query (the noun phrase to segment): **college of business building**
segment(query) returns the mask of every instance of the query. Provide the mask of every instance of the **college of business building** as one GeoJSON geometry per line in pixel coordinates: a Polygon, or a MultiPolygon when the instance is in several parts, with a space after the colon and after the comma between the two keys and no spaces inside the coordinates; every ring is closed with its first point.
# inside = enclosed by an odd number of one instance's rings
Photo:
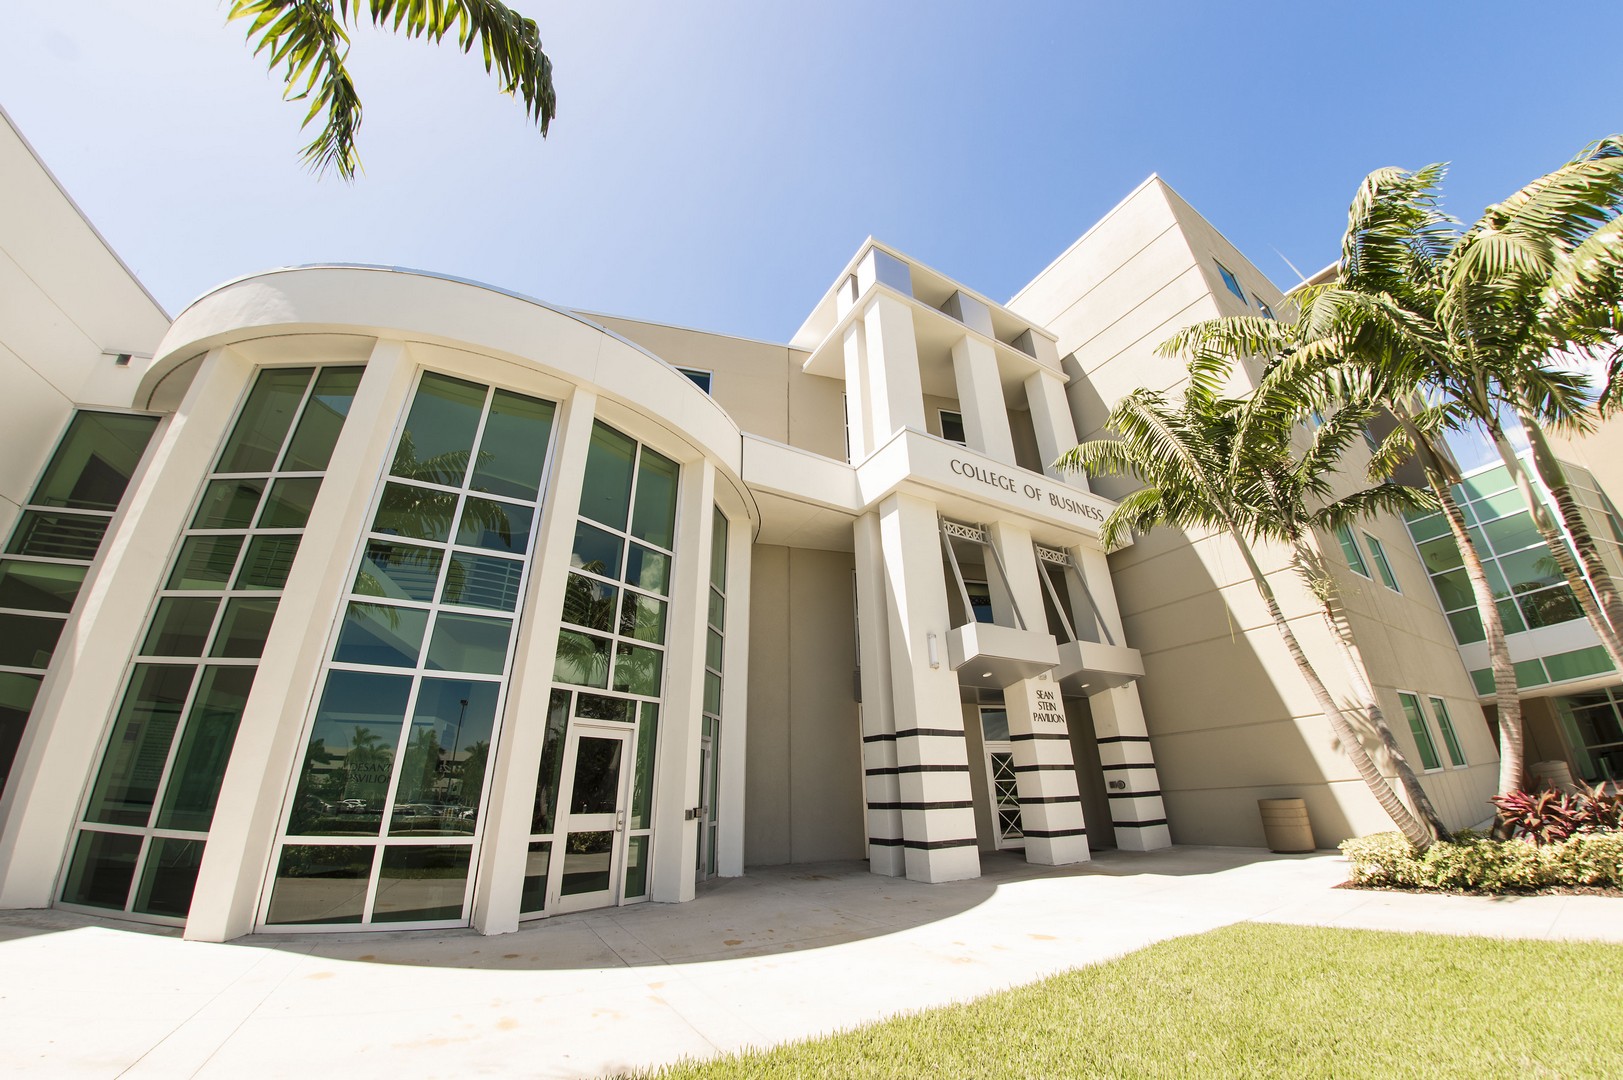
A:
{"type": "MultiPolygon", "coordinates": [[[[498,934],[536,918],[601,906],[690,899],[705,880],[768,864],[866,859],[873,872],[932,883],[978,876],[983,857],[1067,866],[1102,848],[1147,851],[1175,843],[1259,845],[1258,797],[1305,798],[1320,845],[1390,827],[1313,708],[1226,539],[1166,531],[1106,555],[1098,531],[1122,492],[1047,464],[1100,429],[1110,402],[1137,385],[1175,386],[1181,372],[1153,350],[1178,325],[1285,304],[1266,278],[1160,180],[1151,178],[1005,305],[873,240],[860,245],[786,344],[572,311],[470,281],[401,269],[334,265],[272,270],[222,284],[170,319],[105,245],[8,122],[0,128],[0,540],[0,906],[68,908],[183,926],[188,937],[218,941],[254,932],[465,927],[498,934]]],[[[1484,818],[1498,767],[1468,604],[1440,527],[1424,519],[1380,521],[1324,538],[1386,711],[1446,820],[1460,827],[1484,818]]],[[[1580,776],[1612,775],[1621,763],[1615,674],[1540,559],[1506,484],[1486,469],[1467,480],[1465,497],[1492,547],[1529,699],[1531,758],[1565,759],[1580,776]]],[[[1311,653],[1326,645],[1307,596],[1277,575],[1311,653]]],[[[1598,482],[1588,499],[1606,537],[1618,537],[1598,482]]]]}

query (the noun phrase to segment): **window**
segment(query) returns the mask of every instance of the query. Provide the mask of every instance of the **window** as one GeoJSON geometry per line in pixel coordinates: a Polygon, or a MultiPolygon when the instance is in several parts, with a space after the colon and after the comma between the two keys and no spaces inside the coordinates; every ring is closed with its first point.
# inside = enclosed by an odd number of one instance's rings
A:
{"type": "Polygon", "coordinates": [[[1271,320],[1277,318],[1271,308],[1259,297],[1253,294],[1252,298],[1264,317],[1271,320]]]}
{"type": "Polygon", "coordinates": [[[708,395],[712,392],[712,373],[701,369],[680,367],[676,369],[708,395]]]}
{"type": "Polygon", "coordinates": [[[1214,263],[1217,267],[1224,284],[1233,295],[1238,298],[1243,305],[1247,304],[1246,296],[1234,274],[1220,262],[1214,259],[1214,263]]]}
{"type": "Polygon", "coordinates": [[[1370,573],[1350,527],[1343,524],[1335,528],[1335,534],[1340,544],[1349,567],[1357,574],[1366,578],[1370,577],[1370,573]]]}
{"type": "Polygon", "coordinates": [[[1441,768],[1435,745],[1428,728],[1417,697],[1411,693],[1399,692],[1398,696],[1412,733],[1425,771],[1434,771],[1441,768]]]}
{"type": "Polygon", "coordinates": [[[962,413],[946,410],[938,410],[942,438],[948,441],[967,446],[962,413]]]}
{"type": "Polygon", "coordinates": [[[1430,697],[1429,701],[1434,720],[1441,734],[1452,765],[1457,768],[1466,766],[1467,761],[1462,751],[1445,702],[1439,697],[1430,697]]]}
{"type": "Polygon", "coordinates": [[[1383,546],[1377,538],[1365,531],[1364,538],[1371,552],[1381,579],[1386,586],[1395,592],[1402,592],[1391,568],[1383,546]]]}

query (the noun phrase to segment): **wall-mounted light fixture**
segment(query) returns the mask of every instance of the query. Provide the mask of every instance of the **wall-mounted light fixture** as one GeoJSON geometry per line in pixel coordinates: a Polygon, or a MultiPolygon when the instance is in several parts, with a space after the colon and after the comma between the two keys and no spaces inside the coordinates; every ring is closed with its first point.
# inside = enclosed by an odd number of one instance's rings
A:
{"type": "Polygon", "coordinates": [[[927,645],[929,664],[932,669],[939,669],[940,664],[937,637],[934,632],[927,632],[927,645]]]}

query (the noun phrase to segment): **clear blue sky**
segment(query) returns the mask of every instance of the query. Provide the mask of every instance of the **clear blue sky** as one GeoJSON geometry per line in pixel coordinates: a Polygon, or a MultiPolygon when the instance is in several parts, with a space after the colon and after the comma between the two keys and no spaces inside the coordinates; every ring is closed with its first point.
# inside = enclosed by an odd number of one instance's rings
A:
{"type": "Polygon", "coordinates": [[[1307,273],[1333,260],[1347,202],[1360,177],[1373,167],[1452,160],[1448,207],[1465,218],[1623,123],[1615,50],[1620,8],[1613,2],[1544,4],[1097,2],[558,3],[514,2],[538,21],[555,69],[560,115],[546,141],[526,127],[520,106],[500,96],[475,57],[359,30],[351,59],[366,114],[360,144],[367,172],[355,185],[310,176],[298,163],[300,106],[282,103],[277,88],[213,0],[97,0],[12,9],[0,39],[0,101],[81,206],[172,314],[219,281],[272,266],[329,260],[407,265],[475,278],[561,304],[776,340],[791,334],[865,236],[873,234],[992,297],[1006,299],[1149,173],[1159,172],[1281,286],[1294,280],[1281,255],[1307,273]]]}

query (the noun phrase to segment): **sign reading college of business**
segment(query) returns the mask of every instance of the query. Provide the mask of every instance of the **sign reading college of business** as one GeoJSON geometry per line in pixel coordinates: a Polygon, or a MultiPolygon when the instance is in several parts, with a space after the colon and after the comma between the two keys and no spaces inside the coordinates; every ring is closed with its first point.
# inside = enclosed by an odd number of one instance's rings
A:
{"type": "Polygon", "coordinates": [[[1082,493],[1060,487],[1051,478],[1034,473],[1023,476],[1014,476],[959,457],[953,457],[948,464],[949,471],[957,477],[995,489],[1025,500],[1035,509],[1041,509],[1050,514],[1057,512],[1078,516],[1095,523],[1104,522],[1108,511],[1082,493]]]}

